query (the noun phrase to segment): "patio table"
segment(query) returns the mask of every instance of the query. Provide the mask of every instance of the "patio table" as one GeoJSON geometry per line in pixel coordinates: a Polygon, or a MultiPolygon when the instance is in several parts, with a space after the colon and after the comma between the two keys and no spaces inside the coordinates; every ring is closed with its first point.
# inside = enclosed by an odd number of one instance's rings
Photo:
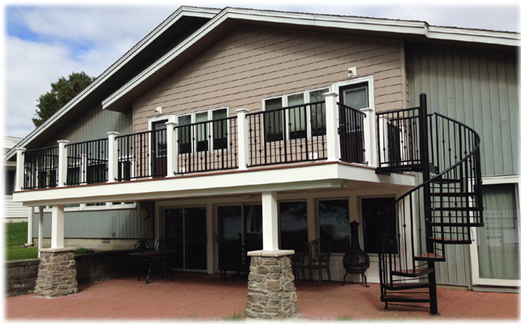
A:
{"type": "Polygon", "coordinates": [[[140,281],[141,271],[144,265],[148,264],[148,270],[146,280],[146,284],[148,284],[150,276],[154,268],[157,268],[160,272],[162,278],[164,278],[163,273],[163,263],[165,267],[170,273],[172,277],[172,281],[174,280],[174,276],[173,272],[170,268],[166,268],[166,261],[167,257],[172,255],[178,252],[177,250],[167,250],[163,251],[149,251],[133,252],[128,255],[138,258],[139,266],[138,277],[138,281],[140,281]]]}

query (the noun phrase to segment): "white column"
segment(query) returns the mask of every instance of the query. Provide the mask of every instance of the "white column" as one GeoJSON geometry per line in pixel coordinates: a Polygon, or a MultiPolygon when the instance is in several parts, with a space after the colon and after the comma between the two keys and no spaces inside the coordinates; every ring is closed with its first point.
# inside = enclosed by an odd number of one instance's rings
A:
{"type": "Polygon", "coordinates": [[[16,151],[16,173],[15,186],[14,190],[17,191],[21,191],[24,180],[24,169],[25,171],[24,164],[25,160],[24,159],[25,157],[23,153],[27,150],[24,148],[17,148],[16,151]]]}
{"type": "Polygon", "coordinates": [[[364,124],[364,138],[365,158],[369,166],[376,167],[376,140],[375,119],[374,110],[370,108],[364,108],[359,111],[365,113],[364,124]]]}
{"type": "Polygon", "coordinates": [[[115,182],[118,175],[118,143],[116,137],[121,134],[118,132],[112,131],[107,133],[108,139],[108,175],[107,183],[115,182]]]}
{"type": "Polygon", "coordinates": [[[43,206],[39,206],[39,217],[38,236],[38,257],[40,257],[40,251],[43,247],[43,237],[44,217],[44,208],[43,206]]]}
{"type": "Polygon", "coordinates": [[[250,154],[250,149],[248,145],[248,137],[249,133],[248,128],[248,120],[245,115],[250,111],[246,108],[236,109],[237,117],[237,148],[239,155],[239,171],[248,169],[248,161],[250,154]]]}
{"type": "Polygon", "coordinates": [[[178,163],[178,153],[177,136],[177,132],[174,128],[179,124],[173,121],[169,121],[165,123],[167,128],[166,127],[167,155],[167,177],[174,177],[177,169],[178,163]]]}
{"type": "Polygon", "coordinates": [[[28,208],[28,222],[27,241],[27,245],[29,245],[33,243],[32,236],[33,226],[34,208],[32,206],[28,208]]]}
{"type": "Polygon", "coordinates": [[[338,132],[339,123],[338,120],[338,109],[337,100],[338,94],[333,92],[329,92],[324,94],[325,99],[326,119],[327,148],[328,161],[339,161],[340,157],[339,149],[340,143],[338,132]]]}
{"type": "Polygon", "coordinates": [[[70,142],[67,140],[58,140],[59,151],[58,152],[58,187],[64,187],[67,180],[67,152],[66,145],[70,142]]]}
{"type": "Polygon", "coordinates": [[[56,205],[52,207],[51,233],[51,248],[64,248],[64,205],[56,205]]]}
{"type": "Polygon", "coordinates": [[[279,230],[278,218],[277,199],[277,192],[262,192],[262,218],[263,240],[263,251],[275,251],[279,250],[278,242],[279,230]]]}

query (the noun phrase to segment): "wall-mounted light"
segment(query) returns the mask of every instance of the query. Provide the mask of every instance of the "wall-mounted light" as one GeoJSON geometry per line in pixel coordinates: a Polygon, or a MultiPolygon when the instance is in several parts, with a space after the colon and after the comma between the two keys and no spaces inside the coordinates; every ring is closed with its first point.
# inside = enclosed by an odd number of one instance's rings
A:
{"type": "Polygon", "coordinates": [[[351,78],[355,77],[357,76],[357,72],[356,67],[350,67],[352,68],[348,68],[348,77],[351,78]]]}
{"type": "Polygon", "coordinates": [[[163,114],[162,113],[162,107],[158,107],[154,110],[156,114],[157,115],[163,114]]]}

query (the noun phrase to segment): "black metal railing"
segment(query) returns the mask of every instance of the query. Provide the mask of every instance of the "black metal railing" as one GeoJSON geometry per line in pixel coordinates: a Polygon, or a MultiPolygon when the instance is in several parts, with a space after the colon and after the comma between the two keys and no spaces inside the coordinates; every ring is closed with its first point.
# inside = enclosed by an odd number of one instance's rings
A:
{"type": "Polygon", "coordinates": [[[108,139],[100,139],[96,140],[88,141],[66,145],[67,153],[67,175],[66,184],[69,185],[88,184],[93,183],[102,183],[107,181],[108,167],[108,139]]]}
{"type": "Polygon", "coordinates": [[[419,116],[419,107],[378,113],[377,112],[376,116],[378,147],[377,151],[379,164],[380,168],[402,166],[408,166],[413,169],[421,165],[419,145],[419,132],[420,132],[418,120],[419,116]]]}
{"type": "Polygon", "coordinates": [[[22,189],[39,189],[43,188],[56,187],[58,184],[57,170],[58,166],[58,146],[54,146],[52,147],[44,147],[46,148],[28,150],[24,152],[24,178],[22,186],[22,189]]]}
{"type": "Polygon", "coordinates": [[[178,139],[178,167],[176,173],[181,174],[219,170],[233,169],[238,167],[237,116],[226,118],[213,120],[178,126],[176,127],[178,139]]]}
{"type": "Polygon", "coordinates": [[[116,180],[118,181],[151,177],[159,177],[167,175],[167,166],[166,129],[160,129],[125,135],[116,137],[118,148],[118,171],[116,180]]]}
{"type": "Polygon", "coordinates": [[[327,158],[326,139],[325,101],[312,103],[247,114],[249,129],[249,166],[255,166],[306,161],[322,160],[327,158]]]}
{"type": "Polygon", "coordinates": [[[340,147],[340,159],[345,162],[366,163],[365,157],[364,134],[364,118],[367,116],[363,112],[340,103],[338,103],[339,115],[339,125],[340,147]]]}

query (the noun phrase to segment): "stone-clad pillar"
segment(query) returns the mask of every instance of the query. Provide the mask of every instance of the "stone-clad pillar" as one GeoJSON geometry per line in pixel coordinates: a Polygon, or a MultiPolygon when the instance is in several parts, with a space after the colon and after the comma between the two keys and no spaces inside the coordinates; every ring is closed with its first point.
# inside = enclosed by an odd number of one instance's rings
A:
{"type": "Polygon", "coordinates": [[[247,253],[251,258],[250,272],[249,276],[247,301],[245,314],[248,318],[269,319],[281,319],[293,317],[298,313],[297,297],[290,257],[295,252],[292,250],[279,250],[277,251],[252,251],[247,253]]]}
{"type": "Polygon", "coordinates": [[[59,297],[68,295],[78,293],[78,288],[76,267],[76,263],[74,257],[74,248],[49,248],[49,249],[40,249],[40,261],[36,286],[34,292],[35,296],[48,297],[59,297]]]}

